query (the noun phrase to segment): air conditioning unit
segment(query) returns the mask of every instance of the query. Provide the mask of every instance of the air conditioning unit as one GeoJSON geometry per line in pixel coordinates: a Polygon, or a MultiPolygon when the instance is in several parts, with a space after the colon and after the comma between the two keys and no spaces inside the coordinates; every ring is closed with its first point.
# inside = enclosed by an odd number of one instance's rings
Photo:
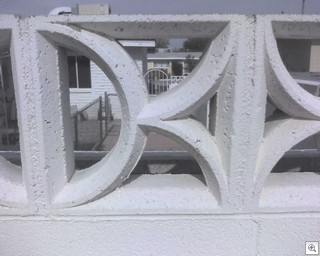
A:
{"type": "Polygon", "coordinates": [[[79,15],[109,15],[111,12],[110,5],[108,4],[79,4],[72,8],[72,14],[79,15]]]}

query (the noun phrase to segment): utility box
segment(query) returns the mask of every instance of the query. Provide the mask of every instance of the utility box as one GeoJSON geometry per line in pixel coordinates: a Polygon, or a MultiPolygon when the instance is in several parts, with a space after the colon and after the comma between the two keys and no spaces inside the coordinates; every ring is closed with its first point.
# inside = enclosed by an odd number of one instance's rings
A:
{"type": "Polygon", "coordinates": [[[81,15],[108,15],[111,13],[110,6],[109,4],[78,4],[77,6],[72,9],[72,14],[81,15]]]}

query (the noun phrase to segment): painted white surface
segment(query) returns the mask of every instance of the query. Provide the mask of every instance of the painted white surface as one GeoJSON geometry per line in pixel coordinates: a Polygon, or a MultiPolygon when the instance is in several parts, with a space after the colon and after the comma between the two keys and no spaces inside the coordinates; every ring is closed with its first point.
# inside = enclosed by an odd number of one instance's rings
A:
{"type": "Polygon", "coordinates": [[[115,255],[119,256],[134,255],[153,255],[157,256],[168,255],[209,255],[261,256],[278,255],[305,255],[305,241],[318,241],[319,233],[320,217],[313,214],[304,214],[299,216],[284,214],[279,217],[271,218],[265,215],[253,217],[248,215],[238,216],[188,216],[184,215],[170,216],[155,216],[126,218],[112,217],[108,218],[104,217],[100,218],[81,217],[77,218],[59,217],[55,218],[31,217],[27,221],[22,218],[1,218],[0,223],[1,232],[0,237],[1,252],[5,255],[23,256],[27,255],[40,256],[44,255],[53,256],[67,256],[72,255],[85,256],[90,255],[94,256],[115,255]]]}
{"type": "Polygon", "coordinates": [[[305,242],[320,239],[319,175],[311,173],[288,173],[270,174],[273,167],[286,151],[306,138],[320,132],[320,100],[302,89],[285,69],[277,48],[276,37],[320,37],[319,16],[256,16],[224,15],[166,16],[95,16],[92,22],[92,16],[43,17],[18,18],[6,15],[0,17],[0,49],[10,44],[18,110],[22,163],[21,169],[0,159],[0,250],[3,255],[103,255],[107,252],[116,255],[303,255],[305,242]],[[120,137],[116,146],[105,158],[90,168],[74,172],[71,136],[66,68],[66,54],[57,45],[62,45],[86,54],[109,76],[119,96],[123,115],[120,137]],[[195,70],[178,86],[156,97],[150,98],[138,63],[112,39],[133,39],[182,36],[215,38],[195,70]],[[204,182],[188,175],[156,175],[127,178],[140,158],[145,145],[147,134],[153,130],[177,141],[189,151],[202,169],[204,182]],[[215,103],[210,104],[210,129],[188,116],[215,95],[215,103]],[[276,115],[269,122],[264,121],[267,94],[284,114],[276,115]]]}
{"type": "Polygon", "coordinates": [[[218,255],[233,255],[237,256],[246,255],[255,255],[256,231],[254,222],[249,220],[229,220],[205,218],[181,217],[177,216],[172,218],[156,218],[150,217],[146,219],[101,219],[96,221],[89,218],[58,220],[59,221],[45,219],[25,221],[21,220],[0,222],[0,227],[2,231],[0,235],[0,244],[4,245],[2,252],[5,255],[23,256],[28,255],[41,256],[39,255],[58,256],[76,255],[83,256],[90,255],[94,256],[115,255],[119,256],[130,255],[196,255],[218,255]],[[32,230],[40,230],[34,234],[32,230]],[[225,233],[225,238],[220,235],[225,233]]]}

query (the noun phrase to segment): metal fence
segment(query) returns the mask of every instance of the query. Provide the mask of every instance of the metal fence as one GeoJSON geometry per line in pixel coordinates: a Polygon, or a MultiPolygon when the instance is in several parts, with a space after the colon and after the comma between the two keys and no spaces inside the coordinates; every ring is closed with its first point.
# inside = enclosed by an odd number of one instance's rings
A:
{"type": "MultiPolygon", "coordinates": [[[[113,121],[116,118],[121,119],[121,110],[118,98],[116,94],[109,94],[105,93],[103,97],[101,96],[95,100],[79,110],[78,111],[76,106],[71,106],[71,112],[72,130],[75,150],[84,150],[89,151],[94,150],[98,150],[108,133],[108,130],[111,129],[113,121]]],[[[19,132],[17,120],[12,120],[8,118],[5,99],[0,95],[0,151],[15,151],[20,150],[19,141],[19,132]]]]}
{"type": "Polygon", "coordinates": [[[154,96],[162,93],[174,87],[187,77],[188,76],[173,76],[169,77],[163,70],[157,69],[150,69],[144,76],[148,87],[148,91],[150,95],[154,95],[154,96]]]}
{"type": "Polygon", "coordinates": [[[110,116],[111,120],[121,120],[122,118],[122,110],[120,101],[118,95],[114,93],[105,93],[105,97],[108,108],[108,112],[107,112],[110,116]]]}
{"type": "Polygon", "coordinates": [[[109,127],[113,119],[112,107],[110,101],[110,96],[106,92],[103,98],[101,95],[100,97],[84,107],[78,111],[76,111],[71,115],[73,131],[74,145],[74,150],[96,150],[100,147],[108,133],[109,127]]]}
{"type": "Polygon", "coordinates": [[[13,87],[6,85],[5,80],[3,73],[5,74],[9,73],[8,68],[10,61],[10,56],[9,55],[5,56],[1,56],[0,59],[0,150],[20,150],[19,141],[19,133],[18,128],[17,117],[16,104],[14,96],[13,87]]]}
{"type": "Polygon", "coordinates": [[[18,150],[20,149],[19,140],[19,134],[18,125],[16,117],[16,111],[15,102],[8,102],[7,99],[2,96],[0,96],[0,150],[18,150]],[[10,112],[13,112],[15,117],[13,119],[11,116],[10,112]],[[11,109],[7,107],[7,105],[12,108],[11,109]]]}

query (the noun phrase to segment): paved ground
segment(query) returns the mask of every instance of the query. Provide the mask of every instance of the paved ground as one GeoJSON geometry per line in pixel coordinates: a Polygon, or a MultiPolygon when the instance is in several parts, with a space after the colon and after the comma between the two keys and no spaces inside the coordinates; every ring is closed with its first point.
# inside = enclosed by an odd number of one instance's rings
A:
{"type": "MultiPolygon", "coordinates": [[[[93,150],[94,146],[100,141],[100,124],[99,120],[86,120],[82,121],[78,121],[78,137],[77,146],[74,147],[78,150],[89,150],[87,151],[93,150]]],[[[103,133],[104,131],[104,125],[102,125],[103,133]]]]}
{"type": "MultiPolygon", "coordinates": [[[[150,133],[148,137],[147,142],[145,149],[145,151],[185,151],[185,149],[177,143],[174,141],[165,136],[155,133],[150,133]]],[[[101,147],[101,150],[110,151],[113,147],[117,141],[119,135],[120,129],[120,123],[118,122],[113,125],[108,134],[101,147]]]]}

